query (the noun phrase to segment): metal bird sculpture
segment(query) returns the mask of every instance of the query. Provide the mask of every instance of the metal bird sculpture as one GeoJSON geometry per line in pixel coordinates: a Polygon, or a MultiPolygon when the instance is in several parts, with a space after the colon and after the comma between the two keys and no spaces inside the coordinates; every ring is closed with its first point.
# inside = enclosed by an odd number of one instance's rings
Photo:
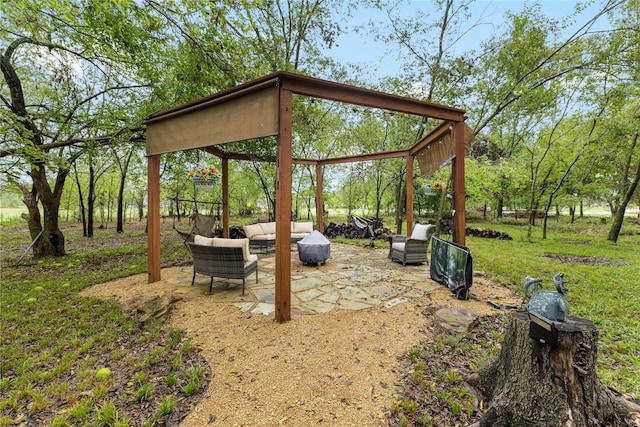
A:
{"type": "Polygon", "coordinates": [[[529,299],[527,306],[527,311],[541,316],[552,321],[563,321],[569,312],[568,304],[564,295],[568,292],[568,288],[565,286],[564,275],[559,273],[554,276],[554,282],[556,287],[556,291],[538,289],[539,285],[543,280],[540,278],[532,278],[528,276],[525,279],[524,288],[525,298],[529,299]]]}

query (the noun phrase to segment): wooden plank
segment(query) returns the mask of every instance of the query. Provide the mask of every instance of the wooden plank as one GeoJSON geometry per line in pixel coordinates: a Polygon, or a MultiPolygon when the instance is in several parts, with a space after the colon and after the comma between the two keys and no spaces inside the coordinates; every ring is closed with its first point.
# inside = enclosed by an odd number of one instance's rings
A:
{"type": "Polygon", "coordinates": [[[223,237],[228,238],[229,236],[230,215],[229,196],[229,178],[228,158],[224,157],[226,158],[222,158],[222,192],[223,212],[222,216],[223,230],[223,237]]]}
{"type": "Polygon", "coordinates": [[[453,220],[453,226],[454,230],[453,241],[458,244],[465,245],[466,237],[465,233],[466,229],[465,210],[465,167],[464,163],[465,155],[465,126],[464,122],[457,122],[453,131],[453,153],[455,157],[452,164],[453,196],[453,207],[454,211],[453,220]]]}
{"type": "Polygon", "coordinates": [[[160,155],[148,156],[148,203],[147,222],[148,228],[147,232],[148,240],[148,283],[152,283],[161,280],[160,245],[160,183],[160,155]]]}
{"type": "Polygon", "coordinates": [[[290,74],[283,74],[282,79],[282,89],[290,90],[296,94],[331,100],[370,107],[445,120],[464,121],[464,111],[455,108],[390,94],[310,77],[290,74]]]}
{"type": "Polygon", "coordinates": [[[316,167],[316,214],[317,230],[322,233],[324,232],[324,225],[323,221],[324,217],[323,206],[323,169],[321,165],[317,164],[316,167]]]}
{"type": "Polygon", "coordinates": [[[292,180],[292,164],[291,160],[292,146],[292,92],[285,90],[280,90],[279,121],[279,133],[277,151],[276,176],[276,203],[275,286],[275,318],[280,323],[291,320],[291,202],[292,180]]]}
{"type": "Polygon", "coordinates": [[[375,153],[356,155],[340,157],[336,157],[317,161],[319,164],[324,165],[348,163],[366,161],[374,161],[387,159],[394,158],[398,158],[405,157],[409,154],[409,150],[393,150],[395,151],[390,151],[375,153]]]}
{"type": "Polygon", "coordinates": [[[444,121],[437,126],[433,129],[427,134],[418,141],[410,150],[412,155],[417,155],[420,151],[424,150],[427,146],[436,142],[444,137],[449,134],[455,125],[456,124],[448,121],[444,121]]]}
{"type": "Polygon", "coordinates": [[[412,155],[408,155],[406,159],[406,205],[405,209],[406,213],[407,231],[406,235],[411,235],[413,223],[413,165],[414,159],[412,155]]]}

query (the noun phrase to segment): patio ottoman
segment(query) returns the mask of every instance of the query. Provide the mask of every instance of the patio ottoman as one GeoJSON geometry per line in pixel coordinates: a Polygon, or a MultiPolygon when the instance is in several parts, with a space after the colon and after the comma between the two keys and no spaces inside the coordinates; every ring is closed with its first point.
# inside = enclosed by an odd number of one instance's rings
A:
{"type": "Polygon", "coordinates": [[[330,257],[330,242],[323,234],[316,230],[315,230],[299,241],[297,243],[298,252],[300,261],[306,264],[316,265],[319,263],[324,264],[326,260],[330,257]]]}

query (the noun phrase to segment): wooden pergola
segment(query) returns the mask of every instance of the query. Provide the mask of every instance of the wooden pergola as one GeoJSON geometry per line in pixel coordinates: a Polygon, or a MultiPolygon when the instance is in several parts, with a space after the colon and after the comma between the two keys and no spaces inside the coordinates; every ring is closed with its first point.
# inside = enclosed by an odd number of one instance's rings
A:
{"type": "Polygon", "coordinates": [[[276,205],[287,209],[276,209],[275,280],[275,318],[282,323],[291,319],[291,296],[290,213],[292,185],[292,167],[293,163],[316,165],[316,213],[318,231],[323,231],[322,172],[323,165],[397,158],[406,158],[406,212],[407,230],[411,230],[413,223],[413,174],[414,159],[418,160],[422,175],[432,172],[448,162],[452,162],[454,243],[465,244],[465,207],[464,158],[473,140],[473,132],[465,125],[463,110],[288,72],[280,71],[188,103],[152,114],[145,121],[147,128],[148,186],[148,282],[152,283],[161,280],[160,251],[160,157],[165,153],[195,149],[202,149],[221,158],[222,166],[223,236],[229,236],[228,160],[253,160],[247,154],[229,153],[217,147],[223,144],[265,137],[276,137],[276,205]],[[441,120],[439,124],[409,149],[318,160],[292,158],[292,114],[294,94],[441,120]]]}

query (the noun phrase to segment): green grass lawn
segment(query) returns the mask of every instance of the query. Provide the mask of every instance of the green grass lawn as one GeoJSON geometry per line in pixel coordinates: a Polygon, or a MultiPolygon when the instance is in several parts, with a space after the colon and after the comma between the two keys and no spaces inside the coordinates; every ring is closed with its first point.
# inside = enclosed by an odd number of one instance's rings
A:
{"type": "Polygon", "coordinates": [[[607,385],[640,398],[640,312],[640,224],[638,220],[629,219],[623,228],[623,233],[615,244],[606,240],[609,225],[600,223],[599,218],[584,218],[571,225],[565,221],[551,222],[547,239],[542,241],[542,226],[535,226],[531,240],[527,240],[527,228],[524,223],[514,225],[514,220],[501,223],[469,223],[468,227],[486,227],[509,234],[514,240],[502,240],[467,237],[467,245],[472,251],[475,269],[484,271],[493,279],[521,293],[525,276],[542,277],[544,289],[553,289],[553,275],[564,272],[569,290],[567,298],[571,315],[590,319],[599,330],[600,343],[597,362],[598,373],[607,385]]]}
{"type": "MultiPolygon", "coordinates": [[[[629,393],[640,399],[640,338],[640,241],[640,219],[631,217],[626,219],[618,243],[606,241],[610,223],[602,223],[601,217],[587,216],[571,224],[567,216],[549,220],[547,239],[542,239],[542,220],[534,226],[531,239],[527,239],[527,226],[525,221],[506,218],[501,220],[469,219],[466,227],[477,228],[487,228],[508,234],[513,240],[488,239],[468,236],[466,243],[472,252],[475,270],[484,271],[489,277],[523,295],[524,277],[543,277],[542,288],[554,290],[553,277],[556,273],[564,273],[569,291],[567,298],[570,308],[570,315],[586,318],[592,321],[598,329],[600,338],[597,366],[599,375],[607,385],[621,392],[629,393]]],[[[384,218],[385,227],[394,229],[392,218],[384,218]]],[[[415,222],[429,219],[415,217],[415,222]]],[[[346,221],[342,218],[334,218],[335,222],[346,221]]],[[[338,241],[349,243],[345,238],[338,241]]],[[[368,242],[363,240],[356,243],[361,244],[368,242]]]]}
{"type": "MultiPolygon", "coordinates": [[[[34,260],[28,256],[17,266],[16,248],[29,242],[28,234],[5,228],[0,231],[4,249],[13,249],[13,258],[3,257],[0,299],[0,426],[18,425],[67,426],[152,426],[172,420],[175,424],[186,415],[204,389],[208,367],[182,331],[161,329],[159,325],[142,325],[115,302],[79,297],[79,291],[88,286],[122,277],[146,272],[146,237],[143,230],[116,234],[114,230],[101,230],[94,239],[81,238],[82,230],[76,226],[65,229],[66,239],[88,243],[82,250],[71,251],[66,257],[34,260]]],[[[184,258],[185,253],[180,240],[163,247],[163,262],[184,258]]]]}

